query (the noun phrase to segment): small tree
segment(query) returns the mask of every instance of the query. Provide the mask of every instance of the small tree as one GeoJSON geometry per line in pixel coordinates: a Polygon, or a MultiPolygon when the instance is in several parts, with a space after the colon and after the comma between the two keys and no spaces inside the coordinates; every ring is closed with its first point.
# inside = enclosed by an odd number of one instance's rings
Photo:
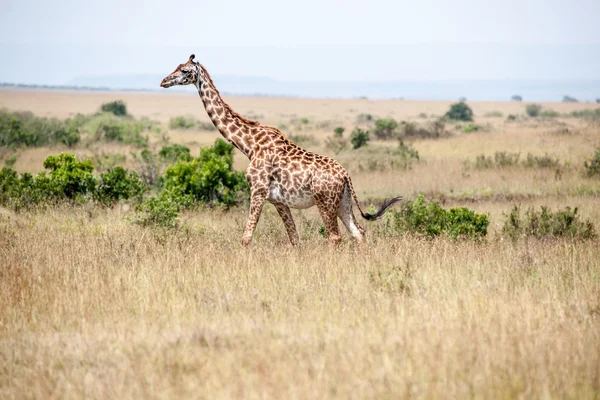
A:
{"type": "Polygon", "coordinates": [[[521,102],[523,100],[521,95],[514,95],[511,97],[511,101],[521,102]]]}
{"type": "Polygon", "coordinates": [[[531,117],[535,117],[539,116],[542,108],[541,105],[537,104],[528,104],[526,107],[526,111],[527,115],[531,117]]]}
{"type": "Polygon", "coordinates": [[[334,133],[335,137],[342,137],[345,130],[343,127],[337,127],[334,129],[334,133]]]}
{"type": "Polygon", "coordinates": [[[375,127],[374,132],[376,137],[380,139],[386,140],[392,138],[396,132],[397,127],[398,129],[398,124],[395,120],[391,119],[377,119],[375,122],[375,127]]]}
{"type": "Polygon", "coordinates": [[[355,128],[351,134],[351,135],[350,139],[353,146],[353,149],[357,149],[359,148],[367,145],[369,140],[369,133],[368,131],[364,131],[359,128],[355,128]]]}
{"type": "Polygon", "coordinates": [[[446,114],[447,118],[451,120],[464,121],[473,121],[473,114],[472,110],[466,103],[462,102],[458,102],[451,105],[450,109],[446,114]]]}
{"type": "Polygon", "coordinates": [[[117,116],[125,116],[128,114],[127,110],[126,105],[123,101],[119,100],[111,102],[102,104],[101,109],[102,112],[108,112],[113,114],[117,116]]]}
{"type": "Polygon", "coordinates": [[[577,102],[579,101],[575,98],[567,95],[564,95],[562,100],[563,102],[567,102],[572,103],[577,102]]]}

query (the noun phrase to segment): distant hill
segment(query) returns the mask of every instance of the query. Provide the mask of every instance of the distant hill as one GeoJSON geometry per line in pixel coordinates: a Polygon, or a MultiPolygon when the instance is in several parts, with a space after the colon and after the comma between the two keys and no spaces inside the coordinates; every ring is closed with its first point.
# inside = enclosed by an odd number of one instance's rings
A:
{"type": "MultiPolygon", "coordinates": [[[[600,96],[600,80],[542,81],[527,80],[415,81],[369,82],[349,82],[283,81],[265,77],[231,76],[217,76],[213,77],[216,85],[223,94],[250,96],[274,96],[320,98],[354,98],[365,97],[373,99],[447,100],[456,100],[460,98],[481,101],[508,101],[514,95],[521,95],[524,102],[539,101],[561,101],[565,95],[584,101],[593,101],[600,96]]],[[[59,87],[38,86],[44,88],[80,89],[89,90],[182,91],[193,91],[193,88],[176,87],[168,89],[158,87],[163,75],[124,75],[122,76],[101,76],[76,78],[59,87]]]]}

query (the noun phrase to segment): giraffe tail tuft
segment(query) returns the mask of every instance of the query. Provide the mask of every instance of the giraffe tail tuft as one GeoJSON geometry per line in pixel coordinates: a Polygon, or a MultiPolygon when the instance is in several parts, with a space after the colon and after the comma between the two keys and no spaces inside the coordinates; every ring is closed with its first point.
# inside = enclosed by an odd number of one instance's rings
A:
{"type": "Polygon", "coordinates": [[[389,207],[399,201],[403,200],[403,196],[398,196],[390,199],[386,199],[381,206],[378,211],[372,214],[368,213],[364,213],[361,208],[358,198],[354,189],[351,181],[349,177],[347,179],[347,184],[360,213],[363,218],[369,221],[374,221],[381,217],[389,207]]]}

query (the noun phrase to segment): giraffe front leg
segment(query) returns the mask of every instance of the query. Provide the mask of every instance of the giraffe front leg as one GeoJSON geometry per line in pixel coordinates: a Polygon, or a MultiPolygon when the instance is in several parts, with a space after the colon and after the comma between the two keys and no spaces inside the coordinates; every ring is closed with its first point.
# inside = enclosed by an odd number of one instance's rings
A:
{"type": "Polygon", "coordinates": [[[251,243],[254,230],[258,222],[265,202],[269,191],[265,188],[259,188],[251,191],[251,195],[250,210],[249,216],[242,240],[242,245],[246,247],[251,243]]]}
{"type": "Polygon", "coordinates": [[[299,243],[299,236],[289,207],[283,204],[274,204],[274,205],[283,221],[287,232],[289,237],[290,242],[293,246],[297,246],[299,243]]]}

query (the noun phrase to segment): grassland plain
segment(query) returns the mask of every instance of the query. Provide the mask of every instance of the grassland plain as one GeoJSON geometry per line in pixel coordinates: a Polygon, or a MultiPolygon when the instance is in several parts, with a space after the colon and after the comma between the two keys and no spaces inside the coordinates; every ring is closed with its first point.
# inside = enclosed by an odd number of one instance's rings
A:
{"type": "MultiPolygon", "coordinates": [[[[303,244],[299,249],[290,248],[276,210],[267,205],[250,250],[242,250],[239,243],[247,212],[242,206],[225,211],[206,209],[182,213],[180,230],[164,231],[136,226],[126,219],[133,214],[127,203],[108,210],[91,204],[17,213],[0,208],[0,398],[410,398],[598,398],[600,394],[600,242],[596,239],[581,242],[563,239],[510,241],[499,232],[505,215],[514,206],[578,207],[581,216],[600,227],[600,179],[584,177],[581,166],[600,144],[600,129],[597,124],[574,118],[529,119],[507,122],[505,117],[483,117],[492,113],[524,115],[525,103],[472,103],[476,121],[487,129],[466,135],[449,125],[450,138],[412,140],[421,158],[405,169],[392,166],[385,155],[397,142],[371,142],[367,148],[334,155],[352,171],[354,185],[365,205],[398,193],[412,200],[420,192],[447,205],[464,205],[490,216],[488,240],[478,243],[424,238],[391,232],[386,219],[367,225],[368,242],[358,247],[348,238],[338,250],[329,247],[319,232],[320,221],[316,210],[294,212],[303,244]],[[502,151],[557,157],[561,164],[554,168],[532,168],[521,165],[483,169],[474,167],[475,157],[502,151]]],[[[432,102],[251,98],[228,98],[235,109],[274,125],[286,125],[285,133],[313,135],[309,149],[334,156],[324,143],[337,125],[349,132],[363,114],[425,122],[447,111],[448,102],[432,102]]],[[[32,92],[0,92],[0,107],[65,118],[77,112],[94,113],[103,102],[122,98],[136,117],[147,116],[167,126],[170,118],[183,114],[206,120],[199,99],[190,95],[32,92]]],[[[165,135],[173,142],[196,148],[212,142],[218,133],[165,130],[162,136],[151,137],[150,146],[159,146],[165,135]]],[[[18,150],[16,170],[38,172],[46,155],[66,150],[58,147],[18,150]]],[[[128,146],[99,143],[68,150],[84,157],[101,151],[129,153],[128,146]]],[[[586,104],[543,104],[562,113],[594,107],[586,104]]],[[[247,162],[237,155],[235,168],[243,169],[247,162]]]]}

